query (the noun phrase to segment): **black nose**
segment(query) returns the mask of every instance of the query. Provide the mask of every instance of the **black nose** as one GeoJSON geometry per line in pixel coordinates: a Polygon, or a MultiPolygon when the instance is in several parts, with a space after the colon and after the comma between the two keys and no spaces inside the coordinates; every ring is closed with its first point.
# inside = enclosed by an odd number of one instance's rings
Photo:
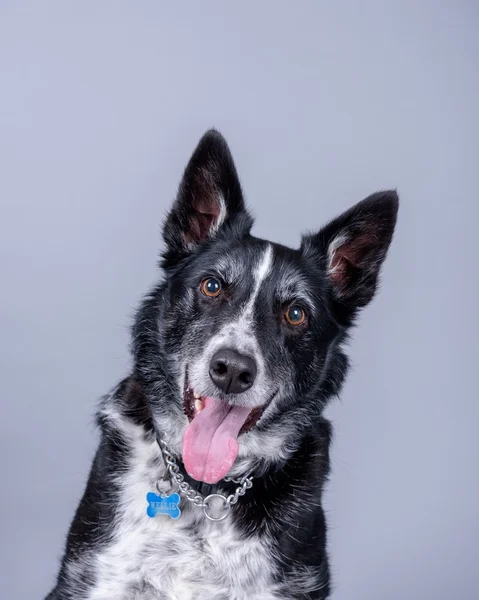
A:
{"type": "Polygon", "coordinates": [[[218,388],[227,393],[242,393],[249,389],[253,385],[257,371],[255,360],[230,349],[222,349],[215,353],[210,364],[210,376],[212,380],[218,388]]]}

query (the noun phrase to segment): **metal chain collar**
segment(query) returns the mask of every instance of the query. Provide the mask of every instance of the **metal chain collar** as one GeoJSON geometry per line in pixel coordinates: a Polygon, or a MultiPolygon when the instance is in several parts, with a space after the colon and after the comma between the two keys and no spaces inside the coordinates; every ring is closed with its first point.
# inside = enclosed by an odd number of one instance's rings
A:
{"type": "Polygon", "coordinates": [[[165,441],[160,438],[158,441],[167,472],[164,478],[158,479],[156,486],[161,495],[172,490],[172,484],[177,485],[179,493],[195,506],[202,508],[205,516],[212,521],[221,521],[225,519],[231,510],[231,506],[236,504],[241,496],[245,495],[247,490],[253,487],[252,476],[247,476],[241,479],[225,477],[223,481],[237,483],[241,484],[236,489],[234,493],[227,496],[217,493],[211,494],[205,497],[195,490],[185,481],[175,458],[169,450],[165,441]],[[169,490],[164,490],[167,485],[171,486],[169,490]],[[213,504],[222,503],[219,507],[213,504]],[[171,479],[166,479],[169,473],[171,479]]]}

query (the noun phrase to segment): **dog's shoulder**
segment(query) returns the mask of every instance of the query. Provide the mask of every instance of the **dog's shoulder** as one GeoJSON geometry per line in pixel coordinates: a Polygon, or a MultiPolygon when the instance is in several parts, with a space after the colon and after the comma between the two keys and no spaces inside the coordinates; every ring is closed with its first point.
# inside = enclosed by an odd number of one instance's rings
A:
{"type": "Polygon", "coordinates": [[[151,423],[145,399],[134,377],[130,376],[124,379],[113,389],[101,398],[96,416],[96,421],[100,431],[100,440],[90,469],[82,496],[70,525],[66,540],[65,549],[56,587],[47,598],[56,598],[83,597],[94,584],[95,578],[95,565],[99,551],[109,543],[115,536],[116,521],[115,516],[121,503],[123,476],[130,468],[132,449],[129,435],[132,431],[145,432],[150,430],[151,423]]]}
{"type": "Polygon", "coordinates": [[[100,401],[96,416],[97,423],[101,431],[108,434],[117,432],[120,433],[131,424],[142,427],[148,432],[153,432],[151,414],[146,397],[141,385],[135,375],[132,374],[122,380],[108,393],[103,396],[100,401]]]}

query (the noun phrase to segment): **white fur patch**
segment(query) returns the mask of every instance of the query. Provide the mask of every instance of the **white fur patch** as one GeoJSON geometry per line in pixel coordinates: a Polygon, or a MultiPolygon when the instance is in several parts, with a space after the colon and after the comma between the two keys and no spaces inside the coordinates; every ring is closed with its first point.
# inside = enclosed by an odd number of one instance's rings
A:
{"type": "Polygon", "coordinates": [[[217,196],[218,202],[220,208],[218,216],[215,222],[214,222],[210,231],[210,236],[217,232],[225,220],[227,215],[226,204],[224,198],[222,194],[218,192],[217,196]]]}
{"type": "Polygon", "coordinates": [[[349,238],[346,234],[339,234],[333,239],[329,245],[328,252],[328,274],[334,274],[337,268],[332,266],[335,254],[337,250],[347,242],[349,238]]]}
{"type": "Polygon", "coordinates": [[[272,246],[268,244],[254,274],[255,284],[253,291],[245,308],[244,313],[253,308],[261,287],[261,285],[271,271],[273,259],[273,253],[272,246]]]}

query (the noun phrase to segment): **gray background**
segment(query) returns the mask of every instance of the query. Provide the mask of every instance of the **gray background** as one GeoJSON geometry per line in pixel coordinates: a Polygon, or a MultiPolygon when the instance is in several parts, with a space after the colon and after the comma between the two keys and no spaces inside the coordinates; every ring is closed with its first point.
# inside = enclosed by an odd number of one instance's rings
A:
{"type": "Polygon", "coordinates": [[[350,349],[354,366],[341,399],[328,410],[336,428],[332,476],[326,499],[336,600],[471,599],[478,597],[479,482],[477,428],[479,414],[477,384],[477,252],[478,204],[479,11],[477,2],[236,2],[193,2],[174,7],[165,2],[0,2],[1,399],[0,598],[10,600],[41,598],[53,583],[67,527],[78,502],[97,440],[93,422],[96,399],[128,372],[128,324],[141,295],[158,276],[155,263],[160,244],[159,224],[174,195],[181,172],[201,133],[214,124],[230,142],[248,199],[257,216],[257,234],[296,245],[301,230],[313,228],[380,187],[398,187],[402,200],[397,235],[385,267],[382,291],[363,316],[350,349]]]}

